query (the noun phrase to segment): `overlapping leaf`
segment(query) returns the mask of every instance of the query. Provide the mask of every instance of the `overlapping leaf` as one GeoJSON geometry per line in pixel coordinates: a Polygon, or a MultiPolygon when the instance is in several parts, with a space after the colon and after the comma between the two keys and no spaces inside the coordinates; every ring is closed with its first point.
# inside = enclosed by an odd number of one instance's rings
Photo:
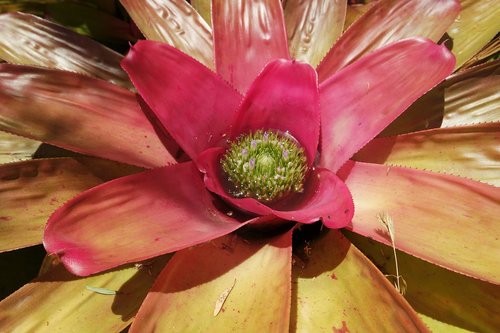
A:
{"type": "Polygon", "coordinates": [[[434,41],[438,41],[448,28],[461,10],[457,0],[444,0],[440,1],[430,0],[413,1],[409,0],[388,0],[377,2],[346,31],[326,56],[318,67],[319,79],[323,81],[342,68],[371,52],[381,47],[402,39],[419,36],[428,38],[434,41]]]}
{"type": "Polygon", "coordinates": [[[500,226],[493,217],[500,216],[500,188],[459,177],[403,168],[357,162],[349,162],[342,168],[340,175],[346,182],[352,194],[355,204],[355,212],[351,228],[355,232],[387,244],[391,242],[389,235],[385,232],[380,223],[383,216],[390,216],[398,233],[396,240],[397,248],[427,261],[467,275],[494,283],[500,283],[500,260],[494,249],[498,248],[498,239],[500,235],[500,226]]]}
{"type": "Polygon", "coordinates": [[[381,138],[373,140],[354,156],[354,160],[376,163],[381,163],[389,165],[398,165],[457,175],[485,182],[493,185],[500,186],[500,153],[498,146],[500,139],[500,123],[492,123],[471,126],[444,128],[412,133],[395,137],[381,138]]]}
{"type": "Polygon", "coordinates": [[[40,145],[41,143],[34,140],[29,139],[7,133],[0,131],[0,164],[18,161],[28,159],[33,155],[40,145]]]}
{"type": "Polygon", "coordinates": [[[229,235],[198,247],[177,252],[161,274],[144,302],[132,327],[130,332],[143,332],[155,330],[169,332],[227,332],[244,330],[250,332],[288,332],[290,309],[291,239],[291,231],[273,239],[248,240],[235,235],[229,235]]]}
{"type": "Polygon", "coordinates": [[[0,330],[8,332],[61,332],[76,333],[81,332],[83,327],[85,331],[104,332],[119,332],[129,325],[157,275],[164,265],[167,258],[160,258],[153,262],[145,263],[136,267],[129,267],[86,278],[78,278],[68,273],[60,263],[41,276],[14,293],[0,303],[0,330]]]}
{"type": "Polygon", "coordinates": [[[35,160],[4,165],[0,167],[0,252],[41,243],[43,230],[46,222],[51,213],[58,207],[75,195],[100,183],[100,179],[91,173],[75,160],[69,159],[51,159],[47,160],[35,160]]]}
{"type": "Polygon", "coordinates": [[[332,46],[342,32],[346,13],[347,1],[327,1],[329,0],[313,1],[289,0],[285,4],[284,12],[288,38],[288,43],[290,54],[292,58],[308,62],[314,67],[318,65],[321,60],[332,46]]]}
{"type": "Polygon", "coordinates": [[[161,166],[175,161],[157,135],[155,130],[137,103],[135,95],[129,91],[104,81],[73,73],[30,67],[0,64],[0,129],[78,152],[145,167],[161,166]]]}
{"type": "Polygon", "coordinates": [[[139,28],[148,39],[167,43],[186,53],[195,58],[209,68],[214,68],[212,37],[212,33],[210,27],[198,13],[191,7],[187,1],[181,0],[121,0],[121,2],[139,28]]]}
{"type": "Polygon", "coordinates": [[[500,31],[500,2],[496,0],[461,0],[461,9],[459,17],[447,31],[448,35],[451,39],[450,44],[457,59],[456,69],[458,68],[465,62],[475,55],[482,48],[500,31]]]}
{"type": "Polygon", "coordinates": [[[82,36],[63,27],[32,15],[19,13],[0,14],[0,28],[2,35],[0,42],[0,58],[10,63],[26,65],[32,65],[64,70],[90,75],[128,88],[132,88],[127,76],[119,66],[121,55],[86,37],[82,36]]]}
{"type": "Polygon", "coordinates": [[[236,0],[213,0],[212,5],[212,15],[214,31],[214,47],[217,73],[230,83],[243,94],[267,63],[278,58],[289,59],[285,24],[280,0],[258,0],[254,1],[236,0]]]}
{"type": "Polygon", "coordinates": [[[358,250],[338,231],[329,231],[328,234],[308,245],[303,252],[306,257],[306,262],[302,264],[298,261],[294,267],[294,289],[293,310],[291,319],[293,332],[398,332],[403,326],[405,332],[427,332],[426,327],[418,318],[413,310],[404,299],[367,258],[358,250]]]}
{"type": "MultiPolygon", "coordinates": [[[[421,260],[397,250],[399,272],[406,285],[405,297],[416,311],[444,323],[440,326],[448,327],[446,332],[453,332],[457,329],[475,332],[494,332],[500,323],[496,312],[500,305],[500,287],[495,285],[458,274],[421,260]]],[[[379,267],[390,276],[391,281],[395,281],[396,269],[393,252],[390,247],[368,240],[363,237],[349,233],[348,237],[379,267]]],[[[395,233],[398,239],[398,229],[396,228],[395,233]]]]}
{"type": "Polygon", "coordinates": [[[500,102],[500,92],[498,88],[500,84],[500,60],[495,61],[484,64],[453,75],[414,103],[410,108],[385,129],[381,136],[388,136],[439,127],[463,126],[486,122],[498,121],[500,116],[498,106],[500,102]]]}
{"type": "Polygon", "coordinates": [[[191,4],[196,10],[204,19],[210,26],[211,24],[211,0],[191,0],[191,4]]]}

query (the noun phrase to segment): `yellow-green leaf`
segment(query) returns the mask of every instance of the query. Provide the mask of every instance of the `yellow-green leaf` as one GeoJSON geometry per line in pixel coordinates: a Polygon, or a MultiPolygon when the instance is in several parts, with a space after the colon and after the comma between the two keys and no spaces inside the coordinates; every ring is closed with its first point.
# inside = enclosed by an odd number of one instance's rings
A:
{"type": "Polygon", "coordinates": [[[308,256],[307,261],[302,268],[299,263],[294,266],[293,284],[294,288],[293,312],[291,318],[292,332],[398,332],[404,327],[404,332],[427,332],[425,326],[418,318],[416,314],[404,299],[367,258],[358,250],[338,231],[330,231],[320,239],[311,242],[306,252],[308,256]]]}
{"type": "MultiPolygon", "coordinates": [[[[405,297],[415,310],[434,320],[423,319],[440,329],[438,332],[452,332],[466,330],[476,332],[495,332],[500,325],[500,319],[497,314],[500,304],[500,286],[471,278],[445,269],[414,257],[398,250],[397,256],[399,271],[407,286],[405,297]],[[445,331],[440,330],[444,328],[450,329],[445,331]]],[[[358,235],[347,233],[348,238],[359,248],[394,282],[394,277],[396,273],[394,257],[392,248],[358,235]]],[[[398,230],[396,226],[395,233],[396,240],[398,237],[398,230]]]]}
{"type": "Polygon", "coordinates": [[[204,19],[208,24],[209,25],[211,25],[211,1],[209,0],[191,0],[191,4],[196,10],[204,19]]]}
{"type": "Polygon", "coordinates": [[[14,293],[0,303],[0,331],[13,333],[24,332],[50,333],[55,332],[75,333],[86,332],[119,332],[129,325],[157,275],[163,267],[167,258],[159,258],[142,266],[132,266],[85,278],[79,278],[70,274],[60,264],[14,293]],[[98,290],[115,290],[117,295],[104,295],[88,289],[89,285],[98,290]]]}
{"type": "Polygon", "coordinates": [[[472,57],[484,47],[500,30],[500,2],[497,0],[461,0],[461,10],[459,16],[456,20],[450,27],[447,32],[451,38],[452,50],[457,59],[456,68],[458,68],[466,61],[472,57]]]}
{"type": "Polygon", "coordinates": [[[0,30],[2,34],[0,41],[0,58],[10,63],[45,67],[70,71],[97,77],[128,88],[133,88],[127,76],[120,66],[121,55],[86,37],[80,35],[61,26],[29,14],[17,13],[0,14],[0,30]]]}
{"type": "MultiPolygon", "coordinates": [[[[55,159],[41,159],[7,164],[0,166],[0,252],[37,244],[41,243],[43,231],[46,222],[51,213],[68,200],[87,189],[102,183],[104,179],[113,177],[108,169],[96,175],[87,167],[73,158],[57,158],[55,159]]],[[[102,167],[106,168],[107,163],[110,169],[120,169],[112,162],[100,161],[102,167]]],[[[89,158],[85,163],[92,163],[89,158]]]]}
{"type": "Polygon", "coordinates": [[[478,123],[499,121],[500,117],[500,89],[500,59],[458,73],[451,76],[441,84],[419,99],[406,111],[382,132],[381,136],[387,136],[432,128],[469,125],[478,123]]]}
{"type": "Polygon", "coordinates": [[[290,308],[291,231],[272,240],[247,240],[235,235],[226,236],[197,247],[177,252],[156,281],[139,312],[129,332],[150,332],[155,330],[159,332],[235,332],[243,330],[249,332],[288,332],[290,308]],[[219,312],[214,317],[214,311],[222,299],[221,295],[226,296],[219,312]]]}
{"type": "Polygon", "coordinates": [[[443,128],[417,132],[393,137],[374,139],[353,157],[356,161],[404,166],[457,175],[488,183],[500,187],[500,150],[498,149],[500,140],[500,123],[488,123],[469,126],[459,127],[443,128]]]}
{"type": "Polygon", "coordinates": [[[304,61],[316,67],[340,35],[343,29],[346,12],[347,3],[345,1],[313,0],[304,1],[300,0],[288,0],[285,4],[284,12],[290,55],[292,58],[304,61]]]}
{"type": "Polygon", "coordinates": [[[14,135],[0,131],[0,164],[19,161],[23,160],[30,159],[35,152],[37,150],[41,143],[37,141],[14,135]]]}
{"type": "Polygon", "coordinates": [[[500,283],[500,258],[497,253],[500,234],[500,224],[494,219],[500,215],[500,188],[464,178],[412,169],[357,162],[347,162],[339,174],[351,191],[355,205],[355,210],[351,228],[355,232],[387,244],[392,243],[380,224],[379,217],[383,214],[390,216],[394,223],[396,235],[395,243],[397,248],[418,257],[449,269],[493,283],[500,283]]]}
{"type": "Polygon", "coordinates": [[[212,33],[211,28],[192,6],[186,0],[121,0],[122,5],[126,8],[128,12],[144,35],[149,39],[167,43],[175,47],[199,61],[209,68],[214,68],[212,33]]]}

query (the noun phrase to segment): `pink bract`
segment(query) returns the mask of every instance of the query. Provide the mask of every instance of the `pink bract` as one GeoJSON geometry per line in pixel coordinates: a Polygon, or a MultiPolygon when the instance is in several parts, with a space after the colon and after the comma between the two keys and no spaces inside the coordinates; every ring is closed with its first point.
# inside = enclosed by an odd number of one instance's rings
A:
{"type": "MultiPolygon", "coordinates": [[[[142,260],[205,242],[239,229],[259,216],[269,219],[311,223],[321,220],[328,228],[344,228],[351,222],[355,208],[350,192],[343,180],[336,175],[337,170],[420,96],[432,88],[453,71],[455,60],[446,48],[424,38],[413,38],[397,42],[377,50],[327,78],[319,85],[316,71],[308,64],[289,59],[285,35],[279,27],[273,35],[277,40],[276,48],[244,58],[234,68],[228,62],[227,53],[234,57],[240,52],[227,39],[228,31],[217,31],[220,22],[214,17],[215,56],[218,73],[213,72],[197,61],[173,47],[153,41],[139,41],[121,63],[138,92],[145,108],[150,108],[157,123],[174,139],[192,161],[168,166],[115,180],[85,192],[67,203],[52,215],[45,230],[44,244],[48,252],[58,254],[68,269],[77,275],[89,275],[127,263],[142,260]],[[304,149],[310,169],[306,177],[304,191],[278,203],[266,204],[251,198],[235,198],[223,188],[220,169],[220,158],[231,139],[259,130],[273,130],[290,133],[304,149]],[[243,64],[252,59],[248,71],[243,64]],[[243,97],[237,89],[247,92],[243,97]]],[[[266,49],[268,44],[256,41],[258,48],[266,49]]]]}

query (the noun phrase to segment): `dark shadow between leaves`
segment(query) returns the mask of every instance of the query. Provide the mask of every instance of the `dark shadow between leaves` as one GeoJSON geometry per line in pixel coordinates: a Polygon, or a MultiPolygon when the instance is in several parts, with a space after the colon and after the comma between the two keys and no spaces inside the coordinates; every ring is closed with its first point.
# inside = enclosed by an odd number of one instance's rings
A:
{"type": "MultiPolygon", "coordinates": [[[[292,285],[291,308],[290,316],[291,320],[291,331],[294,331],[296,324],[299,303],[298,294],[298,279],[314,279],[322,274],[326,272],[331,272],[343,262],[352,244],[346,239],[344,235],[337,230],[326,230],[321,228],[321,224],[317,225],[311,225],[301,227],[294,236],[294,252],[292,272],[292,285]],[[335,249],[334,253],[328,249],[335,249]]],[[[336,276],[332,273],[332,277],[336,276]]]]}
{"type": "MultiPolygon", "coordinates": [[[[500,289],[495,285],[456,273],[412,256],[398,250],[397,253],[400,274],[407,284],[407,289],[405,297],[414,309],[421,314],[450,325],[476,332],[495,331],[498,327],[498,318],[496,311],[500,305],[500,289]]],[[[392,250],[389,246],[350,232],[345,234],[384,274],[395,275],[395,264],[392,250]]]]}
{"type": "MultiPolygon", "coordinates": [[[[103,297],[114,297],[112,307],[113,313],[121,316],[123,321],[127,321],[133,317],[137,312],[139,308],[156,278],[172,255],[165,255],[134,265],[126,265],[107,271],[100,273],[101,274],[111,273],[120,271],[127,268],[136,267],[137,272],[124,283],[122,285],[119,290],[116,290],[116,295],[97,295],[103,297]]],[[[57,262],[46,272],[32,282],[67,282],[85,278],[74,275],[66,270],[62,264],[57,262]]],[[[81,290],[89,293],[95,292],[90,290],[81,290]]],[[[90,285],[91,281],[88,282],[91,287],[96,287],[90,285]]]]}
{"type": "Polygon", "coordinates": [[[445,95],[446,81],[445,81],[421,97],[416,101],[404,112],[398,117],[385,129],[380,133],[378,137],[384,137],[413,132],[435,128],[439,128],[441,125],[443,120],[445,108],[445,95]]]}
{"type": "Polygon", "coordinates": [[[273,246],[280,247],[288,246],[279,240],[279,236],[275,238],[252,238],[243,237],[233,233],[195,247],[187,249],[177,252],[168,265],[166,269],[155,284],[151,290],[152,292],[167,293],[171,294],[184,291],[210,282],[220,277],[241,264],[254,255],[267,244],[273,241],[273,246]]]}

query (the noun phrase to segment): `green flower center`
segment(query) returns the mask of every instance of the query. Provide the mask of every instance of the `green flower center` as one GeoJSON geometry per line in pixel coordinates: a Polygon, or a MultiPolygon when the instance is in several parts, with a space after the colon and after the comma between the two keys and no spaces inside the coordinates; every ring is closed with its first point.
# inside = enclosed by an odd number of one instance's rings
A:
{"type": "Polygon", "coordinates": [[[265,202],[274,201],[295,192],[303,192],[303,185],[307,168],[307,160],[303,149],[291,136],[271,131],[258,130],[254,133],[241,136],[234,141],[221,159],[221,165],[231,186],[231,194],[238,198],[249,197],[265,202]]]}

